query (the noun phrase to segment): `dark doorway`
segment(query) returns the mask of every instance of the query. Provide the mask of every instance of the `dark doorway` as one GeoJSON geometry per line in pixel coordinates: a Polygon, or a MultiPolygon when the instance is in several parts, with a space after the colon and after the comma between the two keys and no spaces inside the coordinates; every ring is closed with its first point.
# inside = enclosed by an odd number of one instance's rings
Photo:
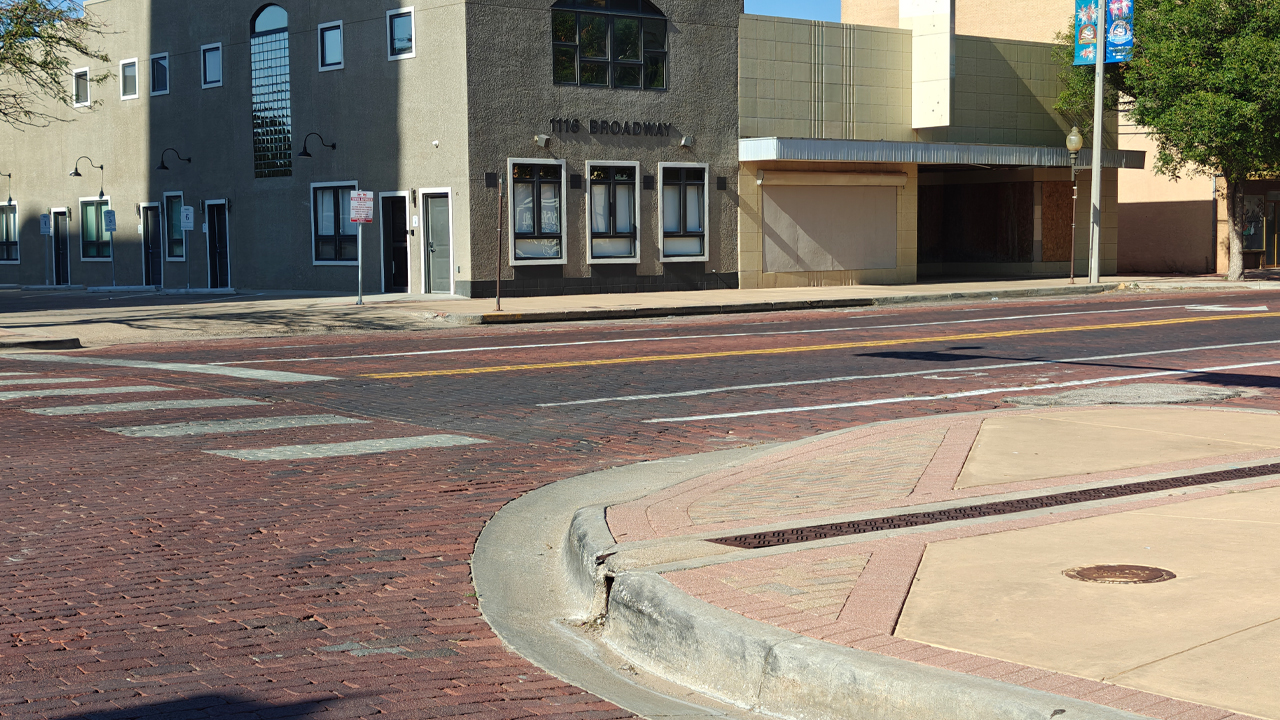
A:
{"type": "Polygon", "coordinates": [[[144,255],[144,286],[161,286],[163,282],[163,243],[160,222],[160,209],[158,205],[142,206],[143,243],[144,255]]]}
{"type": "Polygon", "coordinates": [[[67,211],[53,212],[52,223],[54,254],[54,285],[70,285],[69,267],[70,263],[69,240],[69,217],[67,211]]]}
{"type": "Polygon", "coordinates": [[[400,196],[384,196],[381,200],[381,212],[384,248],[383,254],[385,267],[385,291],[391,293],[407,293],[409,289],[409,238],[406,218],[407,212],[407,198],[400,196]]]}
{"type": "Polygon", "coordinates": [[[211,202],[206,204],[206,212],[210,280],[210,288],[230,288],[229,269],[229,240],[227,224],[227,207],[225,202],[211,202]]]}

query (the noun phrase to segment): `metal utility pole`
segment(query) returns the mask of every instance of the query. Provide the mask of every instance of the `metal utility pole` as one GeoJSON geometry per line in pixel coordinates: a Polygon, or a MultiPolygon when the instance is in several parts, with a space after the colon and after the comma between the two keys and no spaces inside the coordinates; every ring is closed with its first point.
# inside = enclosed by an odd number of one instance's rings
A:
{"type": "Polygon", "coordinates": [[[1102,209],[1102,163],[1104,107],[1103,102],[1105,87],[1105,67],[1107,51],[1106,12],[1106,0],[1098,0],[1097,9],[1097,46],[1095,70],[1095,98],[1091,182],[1091,223],[1089,261],[1089,283],[1094,284],[1100,283],[1100,253],[1102,209]]]}

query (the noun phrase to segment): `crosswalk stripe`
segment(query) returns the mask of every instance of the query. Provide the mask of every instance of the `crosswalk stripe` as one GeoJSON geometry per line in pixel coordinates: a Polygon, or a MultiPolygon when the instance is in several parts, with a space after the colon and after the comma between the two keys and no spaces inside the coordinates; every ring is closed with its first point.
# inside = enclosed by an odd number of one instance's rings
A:
{"type": "Polygon", "coordinates": [[[369,421],[328,414],[300,416],[284,416],[196,422],[191,422],[125,427],[106,428],[107,431],[129,437],[148,438],[161,438],[216,434],[228,434],[281,429],[350,424],[367,424],[369,421]]]}
{"type": "Polygon", "coordinates": [[[269,405],[270,403],[239,398],[216,399],[153,401],[67,406],[26,409],[30,413],[47,416],[65,416],[128,412],[140,412],[179,409],[193,409],[269,405]]]}
{"type": "Polygon", "coordinates": [[[101,379],[87,378],[25,378],[23,379],[0,379],[0,386],[14,386],[46,384],[73,383],[101,382],[101,379]]]}
{"type": "Polygon", "coordinates": [[[247,461],[300,460],[374,454],[429,448],[439,448],[487,443],[487,441],[462,436],[442,434],[425,436],[357,441],[340,443],[286,446],[262,449],[230,450],[208,450],[204,452],[225,457],[247,461]]]}
{"type": "Polygon", "coordinates": [[[273,382],[290,383],[328,381],[338,379],[333,377],[289,372],[232,367],[223,367],[192,363],[174,363],[79,356],[36,354],[24,354],[9,357],[8,359],[25,361],[71,363],[146,369],[166,372],[207,374],[273,382]]]}
{"type": "Polygon", "coordinates": [[[162,392],[172,391],[176,388],[154,386],[126,386],[124,387],[81,388],[32,390],[0,392],[0,401],[31,398],[71,396],[162,392]]]}

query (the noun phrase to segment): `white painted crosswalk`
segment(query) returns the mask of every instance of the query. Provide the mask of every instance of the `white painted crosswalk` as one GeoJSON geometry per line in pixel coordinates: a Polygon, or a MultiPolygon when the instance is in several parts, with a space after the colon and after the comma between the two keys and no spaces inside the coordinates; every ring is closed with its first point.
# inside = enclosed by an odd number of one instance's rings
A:
{"type": "Polygon", "coordinates": [[[329,414],[299,416],[281,416],[227,420],[186,422],[167,424],[109,428],[105,428],[107,431],[129,437],[161,438],[218,434],[230,434],[282,429],[351,424],[368,424],[369,421],[329,414]]]}
{"type": "Polygon", "coordinates": [[[227,450],[208,450],[204,452],[225,457],[248,461],[299,460],[375,454],[397,451],[482,444],[488,441],[463,436],[442,434],[424,436],[360,441],[341,443],[285,446],[265,449],[227,450]]]}
{"type": "Polygon", "coordinates": [[[213,399],[181,400],[163,400],[51,407],[26,409],[29,413],[47,416],[69,416],[113,413],[144,412],[168,410],[217,408],[247,406],[270,405],[265,402],[239,398],[217,398],[213,399]]]}
{"type": "Polygon", "coordinates": [[[0,401],[34,398],[91,395],[124,394],[160,392],[172,392],[175,388],[145,385],[143,386],[80,388],[64,388],[0,392],[0,401]]]}
{"type": "Polygon", "coordinates": [[[102,382],[102,379],[86,378],[0,378],[0,386],[19,386],[49,384],[72,383],[79,383],[102,382]]]}

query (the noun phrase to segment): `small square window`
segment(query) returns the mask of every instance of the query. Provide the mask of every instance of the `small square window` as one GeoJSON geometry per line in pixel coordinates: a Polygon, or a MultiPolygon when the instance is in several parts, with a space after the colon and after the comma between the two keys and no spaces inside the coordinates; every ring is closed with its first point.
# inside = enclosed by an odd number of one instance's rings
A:
{"type": "Polygon", "coordinates": [[[121,96],[122,100],[136,99],[139,95],[138,90],[138,68],[136,59],[131,59],[120,62],[121,96]]]}
{"type": "Polygon", "coordinates": [[[344,68],[343,35],[343,26],[341,21],[333,23],[320,25],[318,29],[319,59],[320,71],[336,70],[344,68]]]}
{"type": "Polygon", "coordinates": [[[202,82],[202,88],[206,89],[223,86],[222,44],[220,43],[202,46],[201,50],[202,82]]]}
{"type": "Polygon", "coordinates": [[[414,8],[387,11],[388,23],[389,60],[396,60],[412,58],[416,55],[415,36],[414,8]]]}
{"type": "Polygon", "coordinates": [[[73,76],[73,102],[75,107],[86,107],[91,104],[90,93],[89,70],[87,68],[74,71],[73,76]]]}
{"type": "Polygon", "coordinates": [[[150,60],[150,93],[152,96],[169,94],[169,56],[167,52],[161,54],[153,55],[150,60]]]}

